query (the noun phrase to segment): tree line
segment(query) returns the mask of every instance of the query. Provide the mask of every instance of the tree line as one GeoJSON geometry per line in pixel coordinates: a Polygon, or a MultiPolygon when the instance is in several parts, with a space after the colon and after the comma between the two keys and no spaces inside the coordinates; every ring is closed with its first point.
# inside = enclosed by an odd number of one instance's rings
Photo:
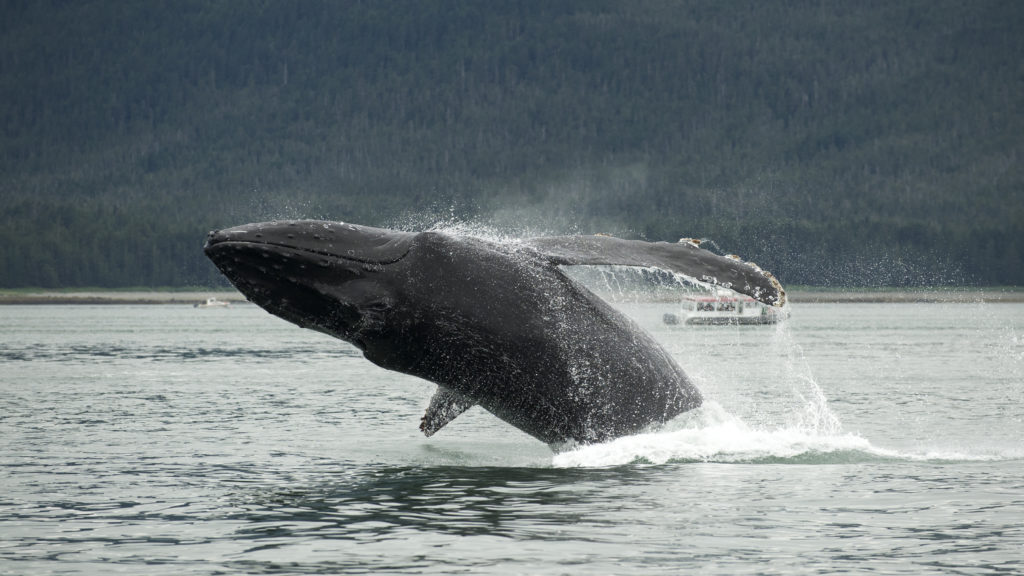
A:
{"type": "Polygon", "coordinates": [[[773,271],[786,283],[830,285],[1024,284],[1024,179],[1020,159],[1024,137],[1024,6],[1009,1],[797,2],[552,1],[444,2],[106,1],[8,1],[0,28],[0,287],[209,285],[223,282],[200,252],[206,230],[260,219],[314,217],[419,229],[455,219],[523,233],[605,232],[654,240],[702,236],[773,271]]]}

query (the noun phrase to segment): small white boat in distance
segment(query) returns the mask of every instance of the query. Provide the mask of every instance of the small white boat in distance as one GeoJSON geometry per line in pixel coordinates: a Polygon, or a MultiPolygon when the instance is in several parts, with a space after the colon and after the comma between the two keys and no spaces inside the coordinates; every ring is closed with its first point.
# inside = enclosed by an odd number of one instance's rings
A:
{"type": "Polygon", "coordinates": [[[230,302],[218,300],[216,297],[212,297],[201,303],[196,303],[193,307],[200,308],[225,308],[230,307],[230,302]]]}
{"type": "Polygon", "coordinates": [[[750,297],[725,290],[720,290],[713,294],[685,296],[681,304],[681,313],[664,313],[663,322],[669,325],[676,325],[682,323],[689,325],[751,325],[774,324],[788,317],[788,310],[765,305],[750,297]]]}

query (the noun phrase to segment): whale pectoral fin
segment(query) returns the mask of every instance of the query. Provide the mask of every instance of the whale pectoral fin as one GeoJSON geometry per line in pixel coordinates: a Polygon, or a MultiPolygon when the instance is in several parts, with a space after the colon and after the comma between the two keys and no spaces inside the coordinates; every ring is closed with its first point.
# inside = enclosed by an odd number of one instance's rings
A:
{"type": "Polygon", "coordinates": [[[539,237],[525,240],[524,244],[537,250],[554,265],[613,265],[651,267],[685,275],[705,283],[721,286],[752,297],[766,304],[781,307],[786,303],[785,291],[774,276],[752,263],[745,262],[734,256],[720,256],[699,247],[699,240],[683,239],[676,243],[627,240],[602,235],[592,236],[563,236],[539,237]]]}
{"type": "Polygon", "coordinates": [[[475,404],[475,402],[469,398],[442,386],[438,386],[437,390],[431,399],[430,403],[424,415],[421,419],[420,429],[428,438],[475,404]]]}

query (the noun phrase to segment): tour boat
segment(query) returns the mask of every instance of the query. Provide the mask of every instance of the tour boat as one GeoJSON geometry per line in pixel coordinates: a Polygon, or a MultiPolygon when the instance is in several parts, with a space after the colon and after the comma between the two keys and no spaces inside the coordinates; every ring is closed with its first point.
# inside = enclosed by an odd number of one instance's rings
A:
{"type": "Polygon", "coordinates": [[[680,313],[664,313],[663,322],[670,325],[684,324],[691,325],[750,325],[773,324],[785,319],[788,315],[786,311],[763,304],[752,298],[729,291],[719,291],[713,294],[687,296],[682,300],[680,313]]]}

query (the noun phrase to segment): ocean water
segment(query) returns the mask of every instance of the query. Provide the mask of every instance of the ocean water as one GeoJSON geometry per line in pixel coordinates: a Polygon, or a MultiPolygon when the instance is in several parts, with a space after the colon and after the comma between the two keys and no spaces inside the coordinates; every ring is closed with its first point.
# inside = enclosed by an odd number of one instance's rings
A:
{"type": "Polygon", "coordinates": [[[250,305],[204,310],[181,306],[0,306],[0,574],[318,574],[322,573],[623,574],[795,574],[848,572],[890,574],[999,574],[1024,573],[1024,304],[797,304],[782,325],[755,327],[685,327],[660,324],[669,304],[620,303],[667,347],[706,394],[706,405],[657,431],[558,454],[476,407],[428,440],[417,427],[433,387],[417,379],[377,369],[347,344],[288,324],[250,305]]]}

